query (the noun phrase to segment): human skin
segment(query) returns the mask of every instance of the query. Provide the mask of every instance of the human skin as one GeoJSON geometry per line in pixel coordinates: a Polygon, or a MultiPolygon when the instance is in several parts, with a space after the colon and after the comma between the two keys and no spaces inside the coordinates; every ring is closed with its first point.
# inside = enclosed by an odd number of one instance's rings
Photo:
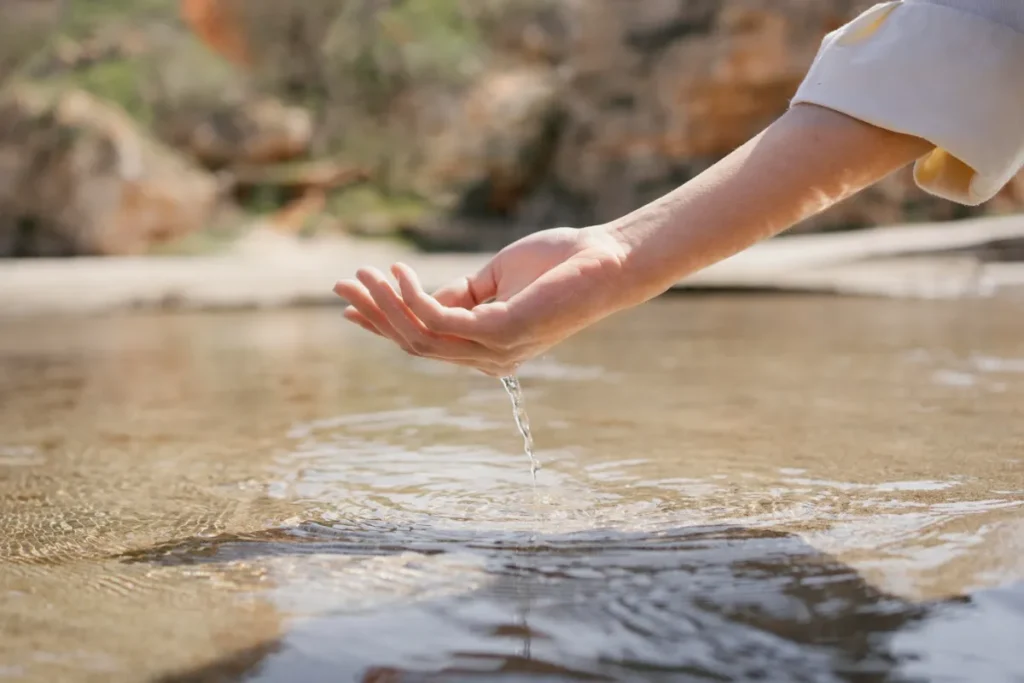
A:
{"type": "Polygon", "coordinates": [[[582,228],[555,228],[534,233],[504,248],[480,271],[459,279],[431,295],[424,291],[412,269],[398,263],[392,267],[397,289],[375,268],[360,268],[355,278],[339,281],[333,290],[349,303],[344,316],[365,329],[391,340],[412,355],[469,366],[494,377],[512,374],[522,364],[597,321],[658,296],[682,278],[733,255],[788,228],[871,185],[928,153],[934,147],[925,140],[879,128],[832,110],[807,104],[795,105],[769,127],[698,176],[667,195],[610,223],[582,228]]]}

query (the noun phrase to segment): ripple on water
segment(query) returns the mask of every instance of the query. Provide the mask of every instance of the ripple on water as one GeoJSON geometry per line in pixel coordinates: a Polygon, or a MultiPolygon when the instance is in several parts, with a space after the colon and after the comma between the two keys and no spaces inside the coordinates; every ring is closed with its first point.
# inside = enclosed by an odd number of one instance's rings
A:
{"type": "MultiPolygon", "coordinates": [[[[285,321],[260,313],[258,327],[276,336],[267,344],[219,316],[201,316],[179,328],[149,322],[142,349],[110,319],[96,324],[104,343],[81,360],[82,387],[16,393],[17,411],[5,410],[5,445],[40,449],[2,451],[0,613],[16,638],[0,638],[0,665],[34,666],[34,653],[114,652],[131,681],[223,655],[207,679],[238,668],[231,652],[258,650],[246,681],[550,679],[810,681],[936,679],[973,661],[986,680],[1012,680],[1024,667],[1008,635],[1024,632],[1012,591],[990,600],[949,597],[1023,575],[1019,452],[1020,374],[1008,354],[1018,347],[996,334],[963,335],[963,324],[901,309],[879,319],[831,301],[808,310],[791,300],[731,312],[722,300],[699,315],[665,315],[659,308],[638,354],[635,330],[594,335],[565,353],[579,365],[539,364],[523,368],[544,466],[535,490],[500,385],[436,363],[389,363],[359,342],[339,354],[333,313],[327,335],[306,334],[305,312],[285,321]],[[963,344],[988,339],[977,358],[963,344]],[[294,331],[287,346],[276,343],[281,328],[294,331]],[[903,349],[927,346],[926,352],[903,358],[903,349]],[[345,415],[319,420],[326,408],[345,415]],[[604,365],[624,372],[610,380],[604,365]]],[[[38,388],[53,380],[8,359],[20,388],[38,388]]],[[[62,325],[30,342],[81,345],[62,325]]],[[[73,655],[60,674],[107,665],[73,655]]],[[[163,682],[205,680],[191,671],[163,682]]],[[[30,673],[30,681],[68,678],[30,673]]]]}
{"type": "Polygon", "coordinates": [[[785,524],[821,529],[822,524],[840,529],[844,523],[870,532],[888,514],[914,525],[908,506],[922,508],[912,511],[937,523],[971,513],[971,493],[965,493],[965,503],[952,513],[943,510],[936,496],[967,486],[960,477],[878,482],[832,480],[810,476],[804,468],[785,468],[772,473],[715,474],[708,477],[645,477],[649,458],[629,457],[595,462],[582,460],[572,451],[548,451],[542,456],[550,464],[535,489],[510,436],[508,452],[475,443],[455,443],[438,431],[453,427],[452,438],[467,441],[466,434],[490,431],[510,432],[508,421],[466,417],[446,410],[409,410],[345,417],[300,425],[292,431],[297,446],[277,459],[283,479],[275,485],[282,495],[317,502],[326,519],[360,519],[366,516],[415,524],[420,519],[456,527],[582,531],[599,526],[655,530],[681,524],[736,523],[754,526],[785,524]],[[429,424],[430,439],[418,438],[421,426],[429,424]],[[411,435],[403,428],[416,427],[411,435]]]}
{"type": "MultiPolygon", "coordinates": [[[[763,680],[764,671],[772,672],[768,680],[831,681],[893,669],[897,665],[885,638],[932,617],[929,606],[905,601],[878,591],[847,566],[823,554],[793,534],[728,526],[690,527],[654,533],[606,530],[540,535],[403,528],[372,524],[359,529],[308,523],[294,529],[247,537],[209,540],[204,551],[168,548],[165,557],[131,558],[158,564],[252,561],[259,552],[276,583],[275,599],[291,612],[307,616],[290,631],[283,651],[266,662],[256,680],[279,680],[286,671],[318,680],[309,668],[322,666],[340,678],[372,666],[445,673],[437,678],[486,672],[491,664],[558,667],[565,676],[619,680],[647,671],[645,680],[672,680],[682,674],[715,680],[763,680]],[[301,653],[317,651],[312,661],[301,653]]],[[[913,661],[922,645],[911,640],[901,643],[901,655],[913,661]]]]}
{"type": "MultiPolygon", "coordinates": [[[[826,479],[803,467],[737,477],[641,478],[648,459],[635,457],[589,462],[570,452],[545,454],[549,466],[534,489],[512,436],[508,451],[433,438],[426,446],[400,428],[426,419],[420,410],[306,424],[294,432],[293,448],[277,457],[281,497],[307,503],[312,516],[288,526],[259,532],[186,539],[122,556],[123,562],[148,564],[164,572],[187,566],[192,576],[211,579],[257,567],[278,608],[297,618],[280,652],[267,660],[255,680],[274,681],[295,673],[356,677],[372,669],[438,673],[437,681],[471,677],[496,666],[551,671],[564,679],[623,680],[644,672],[645,681],[676,680],[679,675],[712,680],[752,680],[769,670],[777,681],[839,681],[900,668],[934,649],[934,640],[907,638],[890,648],[891,637],[924,622],[941,634],[957,627],[946,602],[918,602],[884,592],[828,550],[871,554],[857,566],[877,572],[925,571],[975,551],[979,536],[956,531],[958,521],[1020,504],[1011,498],[958,499],[950,493],[970,487],[965,480],[907,480],[876,484],[826,479]]],[[[993,672],[1013,670],[1012,658],[994,648],[986,653],[993,672]]],[[[454,425],[464,424],[460,415],[435,413],[454,425]]],[[[912,671],[935,671],[941,657],[912,671]]],[[[507,435],[508,423],[493,425],[507,435]]]]}

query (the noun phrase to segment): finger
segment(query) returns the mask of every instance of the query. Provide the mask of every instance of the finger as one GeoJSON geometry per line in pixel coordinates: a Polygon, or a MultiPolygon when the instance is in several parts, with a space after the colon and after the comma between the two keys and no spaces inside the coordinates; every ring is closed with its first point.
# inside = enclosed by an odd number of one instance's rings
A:
{"type": "MultiPolygon", "coordinates": [[[[380,335],[392,340],[402,346],[405,340],[395,330],[363,284],[357,281],[343,280],[337,283],[334,288],[335,293],[347,301],[380,335]]],[[[347,314],[348,319],[352,320],[347,314]]]]}
{"type": "Polygon", "coordinates": [[[358,325],[364,329],[378,336],[384,337],[384,335],[361,313],[353,306],[348,306],[343,312],[344,317],[348,320],[358,325]]]}
{"type": "MultiPolygon", "coordinates": [[[[493,267],[490,262],[483,269],[472,275],[458,279],[436,291],[432,296],[443,306],[471,309],[493,298],[497,292],[497,280],[493,267]]],[[[415,275],[412,270],[403,264],[396,264],[396,267],[400,267],[415,275]]]]}
{"type": "MultiPolygon", "coordinates": [[[[423,324],[426,328],[437,334],[454,336],[484,344],[493,339],[496,319],[489,313],[494,309],[489,308],[490,304],[474,304],[472,310],[462,307],[445,305],[425,292],[416,275],[411,269],[402,264],[395,264],[393,270],[402,293],[402,298],[410,310],[423,324]]],[[[467,281],[465,293],[476,301],[478,296],[486,293],[487,289],[474,289],[467,281]]],[[[458,291],[454,288],[448,292],[458,291]]]]}
{"type": "Polygon", "coordinates": [[[404,338],[407,345],[417,355],[431,358],[455,361],[466,361],[472,363],[494,363],[496,359],[491,359],[486,349],[466,340],[450,337],[443,337],[430,330],[420,321],[396,292],[389,282],[375,269],[365,269],[356,274],[360,279],[395,330],[404,338]]]}
{"type": "MultiPolygon", "coordinates": [[[[457,365],[479,371],[487,376],[499,378],[510,373],[500,365],[486,362],[481,359],[438,359],[457,365]]],[[[372,333],[383,338],[387,338],[364,316],[354,306],[347,306],[343,313],[345,318],[372,333]]]]}

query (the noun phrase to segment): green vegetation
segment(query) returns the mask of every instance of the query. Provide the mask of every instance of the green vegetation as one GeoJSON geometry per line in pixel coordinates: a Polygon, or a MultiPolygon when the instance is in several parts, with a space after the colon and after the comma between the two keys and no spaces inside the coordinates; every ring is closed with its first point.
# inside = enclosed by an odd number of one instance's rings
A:
{"type": "Polygon", "coordinates": [[[115,26],[136,26],[142,23],[157,21],[167,22],[177,19],[178,0],[69,0],[60,32],[70,38],[85,38],[115,26]]]}
{"type": "Polygon", "coordinates": [[[154,245],[149,249],[148,254],[156,256],[192,256],[218,254],[227,251],[244,233],[244,225],[237,221],[230,226],[214,229],[209,229],[189,234],[179,239],[154,245]]]}
{"type": "Polygon", "coordinates": [[[352,232],[370,236],[392,235],[398,228],[417,223],[430,215],[432,208],[426,200],[411,194],[389,194],[376,187],[364,185],[351,188],[334,195],[328,203],[327,210],[329,214],[339,219],[352,232]]]}
{"type": "Polygon", "coordinates": [[[382,11],[368,27],[348,22],[343,15],[336,21],[325,47],[326,56],[331,64],[342,69],[337,73],[341,77],[349,76],[358,86],[367,87],[384,84],[400,88],[425,81],[457,85],[478,64],[485,45],[478,28],[464,10],[464,3],[459,0],[406,0],[382,11]]]}
{"type": "Polygon", "coordinates": [[[146,98],[141,84],[144,80],[145,65],[135,60],[112,60],[94,64],[54,80],[60,83],[80,88],[103,99],[117,104],[126,110],[135,119],[145,124],[152,122],[151,102],[146,98]]]}

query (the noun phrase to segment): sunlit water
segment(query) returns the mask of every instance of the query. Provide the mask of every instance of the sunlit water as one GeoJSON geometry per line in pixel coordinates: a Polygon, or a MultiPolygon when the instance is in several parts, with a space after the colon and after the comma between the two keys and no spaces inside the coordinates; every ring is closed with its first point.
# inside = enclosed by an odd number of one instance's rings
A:
{"type": "Polygon", "coordinates": [[[1024,674],[1024,329],[1023,302],[910,303],[803,298],[722,298],[668,299],[616,317],[520,371],[544,467],[535,488],[509,413],[509,398],[495,379],[405,356],[343,321],[336,310],[0,322],[0,681],[693,681],[1019,681],[1024,674]]]}

